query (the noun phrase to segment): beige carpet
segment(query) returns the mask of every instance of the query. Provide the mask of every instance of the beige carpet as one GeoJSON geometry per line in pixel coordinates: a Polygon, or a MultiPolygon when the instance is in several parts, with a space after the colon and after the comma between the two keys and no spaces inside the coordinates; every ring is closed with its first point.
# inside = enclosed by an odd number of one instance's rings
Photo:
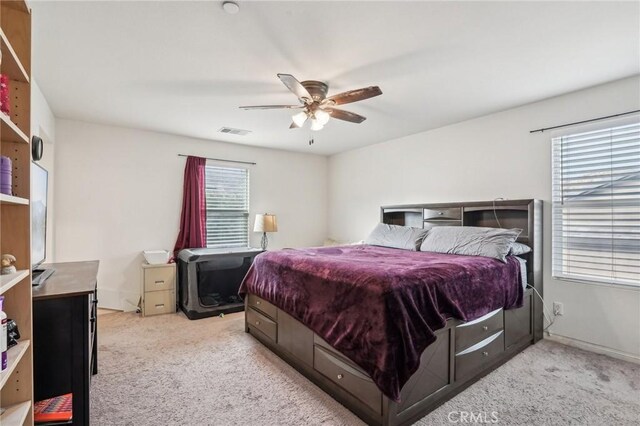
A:
{"type": "MultiPolygon", "coordinates": [[[[360,420],[243,331],[243,313],[191,322],[180,314],[143,318],[133,313],[115,313],[99,316],[99,373],[91,383],[91,418],[94,425],[360,425],[360,420]]],[[[544,340],[528,349],[421,420],[418,425],[452,424],[448,418],[459,422],[460,412],[486,413],[486,421],[492,421],[492,411],[502,425],[636,425],[640,420],[640,366],[612,359],[544,340]]]]}

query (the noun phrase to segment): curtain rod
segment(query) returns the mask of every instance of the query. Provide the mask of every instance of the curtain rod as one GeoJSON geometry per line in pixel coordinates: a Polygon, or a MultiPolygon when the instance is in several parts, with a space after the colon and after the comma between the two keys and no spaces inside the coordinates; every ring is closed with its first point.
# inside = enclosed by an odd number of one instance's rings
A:
{"type": "Polygon", "coordinates": [[[622,113],[606,116],[596,118],[587,120],[564,124],[551,127],[532,130],[529,132],[532,133],[543,132],[549,130],[566,127],[581,124],[602,120],[632,114],[640,112],[640,110],[632,110],[634,111],[629,111],[622,113]]]}
{"type": "MultiPolygon", "coordinates": [[[[205,159],[210,160],[222,162],[236,163],[241,164],[255,165],[258,163],[252,162],[242,161],[214,158],[204,157],[205,159]]],[[[178,155],[179,156],[184,157],[188,157],[191,155],[179,154],[178,155]]]]}

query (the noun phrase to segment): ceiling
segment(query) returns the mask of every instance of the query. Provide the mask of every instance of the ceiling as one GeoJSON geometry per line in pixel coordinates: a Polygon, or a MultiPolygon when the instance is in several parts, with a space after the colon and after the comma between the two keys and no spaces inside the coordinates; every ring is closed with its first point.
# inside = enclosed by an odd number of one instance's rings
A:
{"type": "Polygon", "coordinates": [[[328,155],[412,134],[640,73],[640,4],[636,2],[374,2],[310,1],[286,2],[240,1],[241,12],[233,16],[222,11],[221,2],[33,2],[34,75],[56,116],[221,141],[328,155]],[[360,125],[332,119],[322,131],[313,133],[315,145],[307,145],[311,133],[308,128],[290,130],[291,110],[242,111],[239,105],[296,104],[296,99],[277,78],[276,73],[290,73],[300,79],[326,80],[330,94],[371,85],[379,85],[384,95],[343,107],[369,118],[360,125]],[[246,136],[227,135],[217,132],[223,125],[252,131],[246,136]]]}

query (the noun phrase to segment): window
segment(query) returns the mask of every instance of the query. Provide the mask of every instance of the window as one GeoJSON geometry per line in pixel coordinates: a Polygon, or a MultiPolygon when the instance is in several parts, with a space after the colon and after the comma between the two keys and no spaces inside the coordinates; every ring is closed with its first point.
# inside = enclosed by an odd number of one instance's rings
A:
{"type": "Polygon", "coordinates": [[[552,182],[552,246],[553,276],[586,281],[640,286],[640,122],[600,130],[580,133],[554,138],[552,142],[553,173],[552,182]]]}
{"type": "Polygon", "coordinates": [[[206,165],[205,170],[206,217],[207,239],[207,247],[211,248],[234,247],[248,247],[249,217],[249,170],[242,168],[236,168],[212,166],[206,165]]]}

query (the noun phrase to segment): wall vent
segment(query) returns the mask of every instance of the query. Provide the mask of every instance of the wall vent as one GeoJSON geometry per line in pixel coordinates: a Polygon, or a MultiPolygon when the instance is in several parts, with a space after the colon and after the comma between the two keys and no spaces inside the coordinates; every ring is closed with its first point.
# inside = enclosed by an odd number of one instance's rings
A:
{"type": "Polygon", "coordinates": [[[243,136],[248,134],[252,132],[248,130],[246,130],[233,128],[227,127],[221,127],[218,131],[218,132],[228,134],[238,135],[243,136]]]}

